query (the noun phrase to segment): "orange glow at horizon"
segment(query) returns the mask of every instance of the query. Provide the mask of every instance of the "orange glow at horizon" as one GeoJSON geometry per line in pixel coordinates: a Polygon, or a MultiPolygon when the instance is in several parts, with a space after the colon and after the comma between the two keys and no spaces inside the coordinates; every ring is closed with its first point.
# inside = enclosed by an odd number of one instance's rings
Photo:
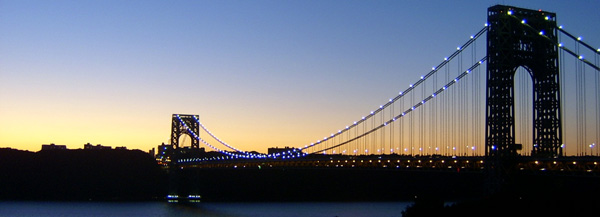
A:
{"type": "MultiPolygon", "coordinates": [[[[18,1],[7,1],[0,8],[0,108],[0,146],[39,152],[42,144],[66,145],[70,149],[82,148],[87,143],[147,151],[163,143],[170,143],[171,114],[195,114],[212,133],[227,143],[242,150],[266,153],[269,147],[303,147],[329,136],[359,120],[419,79],[448,54],[456,51],[456,45],[468,40],[469,35],[484,27],[487,16],[486,9],[496,2],[489,1],[465,2],[435,1],[396,2],[348,2],[347,7],[340,7],[338,2],[210,2],[175,2],[149,1],[141,8],[137,2],[123,2],[117,7],[109,1],[55,2],[38,2],[34,4],[18,1]]],[[[540,8],[557,13],[562,25],[583,35],[587,43],[600,46],[599,28],[590,28],[579,20],[599,20],[600,2],[562,2],[528,1],[519,3],[524,8],[540,8]]],[[[421,142],[424,148],[452,136],[441,128],[431,133],[428,124],[422,136],[413,141],[406,135],[377,134],[372,137],[400,147],[421,142]]],[[[415,104],[411,102],[395,108],[395,115],[415,104]]],[[[570,137],[567,146],[569,152],[575,152],[574,137],[570,137]]],[[[470,65],[470,55],[464,55],[464,66],[470,65]]],[[[484,54],[481,42],[476,49],[477,55],[484,54]]],[[[413,128],[418,132],[419,122],[416,118],[413,128]]],[[[483,153],[483,145],[479,143],[477,152],[483,153]]],[[[407,118],[403,130],[409,131],[407,118]]],[[[391,114],[387,113],[383,119],[389,120],[391,114]]],[[[201,138],[207,139],[207,135],[201,131],[201,138]]],[[[359,140],[360,144],[374,142],[359,140]]]]}

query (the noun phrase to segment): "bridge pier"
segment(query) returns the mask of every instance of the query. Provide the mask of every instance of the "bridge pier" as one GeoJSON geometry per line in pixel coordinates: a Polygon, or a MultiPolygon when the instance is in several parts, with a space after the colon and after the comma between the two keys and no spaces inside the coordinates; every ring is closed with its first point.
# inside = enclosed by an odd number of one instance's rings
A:
{"type": "Polygon", "coordinates": [[[175,166],[174,168],[170,167],[168,172],[169,182],[167,200],[170,202],[200,202],[201,196],[200,188],[198,184],[201,182],[201,178],[200,174],[175,166]]]}

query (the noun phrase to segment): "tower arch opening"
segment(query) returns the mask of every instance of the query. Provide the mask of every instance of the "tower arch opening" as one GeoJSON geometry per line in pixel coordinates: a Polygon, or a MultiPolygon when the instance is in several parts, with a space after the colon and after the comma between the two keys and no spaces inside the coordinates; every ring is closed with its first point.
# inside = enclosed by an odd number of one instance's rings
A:
{"type": "Polygon", "coordinates": [[[515,142],[518,154],[523,155],[530,155],[533,147],[537,145],[533,143],[533,92],[534,94],[533,85],[533,77],[530,70],[524,66],[520,66],[515,69],[513,86],[514,100],[514,110],[513,110],[515,121],[515,142]]]}
{"type": "Polygon", "coordinates": [[[178,140],[178,144],[179,148],[190,148],[194,146],[192,146],[192,142],[193,138],[189,135],[187,134],[183,134],[179,136],[178,140]]]}

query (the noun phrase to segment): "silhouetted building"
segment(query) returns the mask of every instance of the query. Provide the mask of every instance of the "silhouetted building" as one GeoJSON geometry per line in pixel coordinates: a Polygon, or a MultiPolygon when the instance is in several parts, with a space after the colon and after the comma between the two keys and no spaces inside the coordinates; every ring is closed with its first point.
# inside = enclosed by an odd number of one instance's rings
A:
{"type": "Polygon", "coordinates": [[[147,152],[153,157],[156,157],[155,148],[152,148],[152,149],[147,152]]]}
{"type": "Polygon", "coordinates": [[[157,156],[164,156],[169,154],[172,150],[172,146],[168,144],[162,143],[162,144],[158,146],[158,149],[157,156]]]}
{"type": "Polygon", "coordinates": [[[84,149],[87,150],[101,150],[112,149],[112,147],[110,146],[103,146],[99,144],[95,146],[89,143],[85,144],[84,145],[84,149]]]}
{"type": "Polygon", "coordinates": [[[66,145],[56,145],[53,143],[49,144],[43,144],[41,150],[67,150],[66,145]]]}
{"type": "Polygon", "coordinates": [[[160,162],[166,162],[168,158],[172,153],[172,146],[168,144],[162,143],[162,144],[158,146],[157,152],[155,156],[156,160],[160,162]]]}

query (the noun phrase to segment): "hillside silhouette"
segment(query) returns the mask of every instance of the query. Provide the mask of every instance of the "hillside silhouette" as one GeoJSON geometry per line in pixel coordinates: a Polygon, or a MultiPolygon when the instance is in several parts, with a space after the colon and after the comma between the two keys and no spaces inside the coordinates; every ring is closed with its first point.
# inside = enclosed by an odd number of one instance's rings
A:
{"type": "Polygon", "coordinates": [[[7,148],[0,148],[0,173],[4,175],[0,182],[0,200],[72,200],[85,201],[146,200],[153,200],[165,195],[166,176],[161,170],[153,157],[146,153],[138,150],[50,150],[36,152],[24,151],[7,148]]]}

